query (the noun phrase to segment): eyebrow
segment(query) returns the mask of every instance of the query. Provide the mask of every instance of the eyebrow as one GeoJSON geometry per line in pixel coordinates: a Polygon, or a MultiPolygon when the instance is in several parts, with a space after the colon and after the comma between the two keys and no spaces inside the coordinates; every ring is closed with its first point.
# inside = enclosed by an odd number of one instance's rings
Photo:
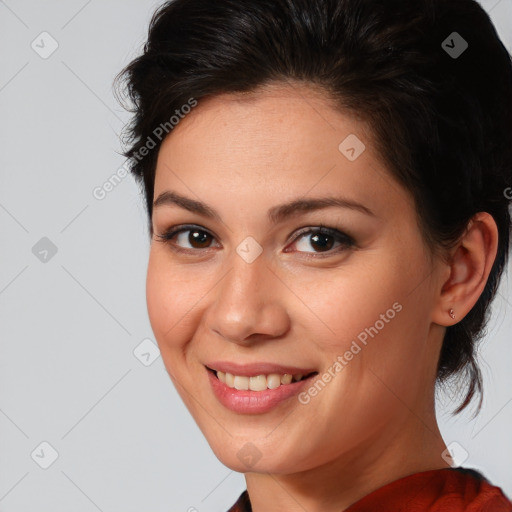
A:
{"type": "MultiPolygon", "coordinates": [[[[307,199],[298,199],[270,208],[267,213],[267,217],[272,224],[281,222],[288,218],[309,212],[330,207],[340,207],[355,210],[371,216],[376,217],[375,213],[362,204],[343,197],[318,197],[307,199]]],[[[173,205],[178,206],[189,211],[211,219],[215,219],[222,222],[220,215],[208,205],[200,201],[191,199],[181,195],[173,191],[168,190],[161,193],[153,204],[153,209],[165,205],[171,206],[173,205]]]]}

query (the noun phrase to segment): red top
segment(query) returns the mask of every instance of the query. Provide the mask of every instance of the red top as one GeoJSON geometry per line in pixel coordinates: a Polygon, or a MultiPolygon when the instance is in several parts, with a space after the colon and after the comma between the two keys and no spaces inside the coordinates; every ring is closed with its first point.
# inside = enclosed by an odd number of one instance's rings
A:
{"type": "MultiPolygon", "coordinates": [[[[434,470],[413,474],[394,481],[372,492],[349,507],[345,512],[512,512],[512,502],[508,500],[500,488],[492,485],[482,474],[475,470],[460,467],[434,470]]],[[[246,489],[240,496],[236,503],[227,512],[253,512],[246,489]]]]}

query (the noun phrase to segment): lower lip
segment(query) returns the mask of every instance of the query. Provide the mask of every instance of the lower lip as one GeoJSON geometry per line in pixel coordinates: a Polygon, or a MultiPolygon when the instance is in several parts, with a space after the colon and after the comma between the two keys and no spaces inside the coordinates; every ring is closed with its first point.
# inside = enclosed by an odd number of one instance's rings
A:
{"type": "Polygon", "coordinates": [[[317,373],[303,380],[280,386],[275,389],[268,389],[263,391],[239,390],[231,388],[217,378],[215,374],[211,371],[207,370],[209,380],[214,393],[222,405],[231,410],[237,413],[254,414],[261,414],[269,411],[287,399],[299,393],[317,373]]]}

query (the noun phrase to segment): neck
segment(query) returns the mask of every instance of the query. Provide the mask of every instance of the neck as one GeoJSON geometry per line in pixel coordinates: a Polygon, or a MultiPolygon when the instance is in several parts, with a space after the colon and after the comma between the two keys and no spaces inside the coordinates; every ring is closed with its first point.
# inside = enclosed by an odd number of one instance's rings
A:
{"type": "Polygon", "coordinates": [[[317,467],[296,473],[282,474],[260,473],[246,473],[245,477],[253,512],[269,512],[285,510],[291,511],[326,512],[344,510],[373,491],[393,481],[415,473],[450,467],[441,456],[446,447],[440,433],[433,409],[426,419],[411,412],[403,422],[362,443],[349,453],[344,453],[337,458],[317,467]]]}

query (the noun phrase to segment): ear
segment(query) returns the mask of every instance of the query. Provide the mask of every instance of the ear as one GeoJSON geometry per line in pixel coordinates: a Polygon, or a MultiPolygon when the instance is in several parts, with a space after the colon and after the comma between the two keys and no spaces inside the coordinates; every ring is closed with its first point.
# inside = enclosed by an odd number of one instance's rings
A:
{"type": "Polygon", "coordinates": [[[493,218],[488,212],[479,212],[473,216],[469,222],[465,233],[456,247],[452,249],[449,262],[447,266],[448,279],[441,283],[442,287],[439,293],[439,299],[433,314],[432,320],[439,325],[449,326],[457,323],[463,319],[476,303],[484,289],[497,254],[498,238],[498,228],[493,218]],[[455,318],[450,317],[450,310],[453,310],[455,318]]]}

